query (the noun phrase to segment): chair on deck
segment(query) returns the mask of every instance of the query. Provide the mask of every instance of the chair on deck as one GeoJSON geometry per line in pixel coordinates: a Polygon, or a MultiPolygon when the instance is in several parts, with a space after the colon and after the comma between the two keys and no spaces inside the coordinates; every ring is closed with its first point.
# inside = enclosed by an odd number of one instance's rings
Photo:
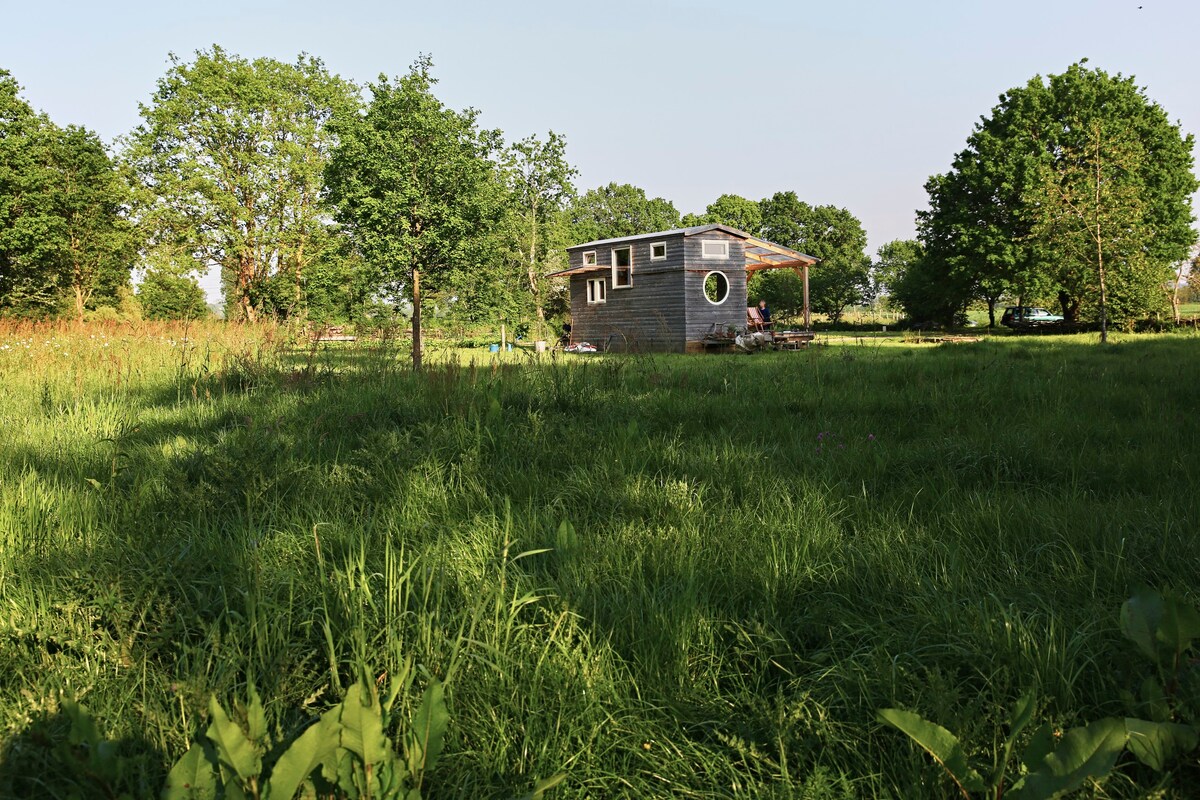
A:
{"type": "Polygon", "coordinates": [[[772,324],[764,321],[758,307],[751,306],[747,308],[747,329],[752,332],[758,331],[765,332],[769,330],[772,324]]]}

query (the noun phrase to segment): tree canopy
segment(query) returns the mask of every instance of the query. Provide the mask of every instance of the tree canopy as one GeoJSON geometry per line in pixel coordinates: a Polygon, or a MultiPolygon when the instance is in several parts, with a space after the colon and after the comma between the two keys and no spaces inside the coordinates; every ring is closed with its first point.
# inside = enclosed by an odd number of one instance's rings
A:
{"type": "Polygon", "coordinates": [[[605,186],[587,191],[570,206],[568,213],[573,244],[678,228],[681,223],[680,213],[671,202],[662,198],[648,198],[643,189],[627,184],[610,183],[605,186]]]}
{"type": "Polygon", "coordinates": [[[415,291],[423,275],[433,290],[467,284],[490,240],[485,232],[497,223],[503,208],[502,186],[493,157],[499,145],[499,133],[479,130],[475,110],[455,111],[446,107],[432,92],[431,61],[422,57],[406,75],[393,80],[383,75],[370,88],[373,97],[364,114],[345,115],[333,125],[340,139],[325,173],[330,198],[336,204],[337,216],[354,247],[376,271],[391,291],[413,300],[414,366],[420,367],[420,297],[415,291]]]}
{"type": "Polygon", "coordinates": [[[919,235],[929,255],[923,267],[931,278],[941,277],[943,311],[960,308],[973,299],[985,299],[991,309],[1003,293],[1027,302],[1056,301],[1069,321],[1087,317],[1132,320],[1165,307],[1172,266],[1184,257],[1195,236],[1189,198],[1198,185],[1192,171],[1192,136],[1186,136],[1130,77],[1114,76],[1080,62],[1049,78],[1034,77],[1027,84],[1004,93],[990,115],[981,120],[946,174],[932,176],[927,184],[929,209],[918,214],[919,235]]]}
{"type": "Polygon", "coordinates": [[[43,316],[68,311],[79,318],[98,305],[117,306],[122,290],[128,287],[133,258],[133,233],[123,213],[129,196],[103,144],[95,134],[77,126],[61,128],[31,108],[19,95],[20,87],[8,72],[0,70],[0,312],[24,316],[43,316]]]}
{"type": "Polygon", "coordinates": [[[252,320],[280,304],[302,305],[305,271],[325,253],[330,231],[321,198],[323,169],[334,141],[328,123],[335,114],[351,114],[358,102],[354,86],[327,71],[321,60],[302,54],[293,65],[265,57],[250,61],[215,46],[186,63],[172,54],[168,73],[160,80],[149,104],[141,106],[142,122],[126,140],[126,159],[140,187],[137,218],[146,235],[151,262],[204,271],[213,265],[220,270],[230,318],[252,320]],[[278,282],[289,286],[280,292],[278,282]]]}

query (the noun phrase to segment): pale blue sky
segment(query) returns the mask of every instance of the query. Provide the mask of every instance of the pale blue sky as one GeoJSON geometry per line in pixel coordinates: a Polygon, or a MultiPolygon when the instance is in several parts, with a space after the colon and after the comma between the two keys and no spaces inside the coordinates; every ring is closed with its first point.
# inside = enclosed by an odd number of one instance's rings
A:
{"type": "Polygon", "coordinates": [[[60,123],[85,124],[109,140],[133,128],[172,51],[182,56],[215,43],[241,55],[291,59],[302,50],[321,57],[333,71],[359,82],[403,72],[420,52],[433,55],[438,95],[451,106],[479,108],[484,126],[501,128],[510,140],[552,129],[565,134],[582,190],[612,181],[632,183],[673,201],[682,212],[699,211],[725,191],[757,199],[788,188],[810,203],[843,205],[864,221],[872,251],[890,239],[913,236],[914,211],[925,204],[924,181],[946,169],[980,115],[988,113],[1001,92],[1038,74],[1059,73],[1080,57],[1109,72],[1132,75],[1186,132],[1200,133],[1199,3],[1189,0],[949,2],[809,2],[640,0],[602,3],[530,2],[391,3],[353,0],[336,3],[209,0],[203,3],[120,2],[1,2],[0,62],[25,88],[25,98],[60,123]]]}

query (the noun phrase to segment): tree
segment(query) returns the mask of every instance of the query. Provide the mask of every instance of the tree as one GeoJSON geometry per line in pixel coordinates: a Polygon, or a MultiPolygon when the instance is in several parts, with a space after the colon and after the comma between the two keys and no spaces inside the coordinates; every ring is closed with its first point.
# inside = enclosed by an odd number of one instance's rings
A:
{"type": "Polygon", "coordinates": [[[407,75],[390,81],[385,75],[371,85],[372,99],[364,114],[343,116],[333,126],[340,139],[325,173],[329,194],[337,209],[337,216],[357,251],[379,272],[390,290],[413,300],[413,369],[421,368],[421,279],[434,290],[459,282],[461,273],[473,270],[487,242],[483,233],[496,223],[502,209],[496,165],[489,159],[498,147],[498,133],[478,130],[476,110],[457,112],[446,107],[432,93],[431,61],[425,56],[416,61],[407,75]]]}
{"type": "MultiPolygon", "coordinates": [[[[829,317],[832,322],[838,322],[846,306],[868,300],[870,293],[870,261],[864,252],[867,242],[866,234],[859,220],[847,210],[829,205],[813,207],[798,199],[793,191],[777,193],[759,203],[762,210],[762,233],[765,238],[820,259],[820,263],[812,269],[810,284],[810,302],[812,309],[829,317]]],[[[790,273],[773,271],[762,275],[755,286],[779,305],[778,295],[796,295],[795,289],[784,287],[800,280],[790,273]]]]}
{"type": "Polygon", "coordinates": [[[121,289],[128,286],[136,248],[133,228],[122,212],[129,200],[129,192],[96,134],[74,125],[63,130],[57,138],[56,161],[60,178],[61,213],[63,220],[62,267],[66,273],[64,283],[68,287],[75,316],[83,320],[85,310],[94,307],[100,299],[114,308],[118,304],[121,289]]]}
{"type": "Polygon", "coordinates": [[[763,220],[759,203],[734,194],[724,194],[707,207],[703,215],[686,215],[682,223],[688,227],[707,224],[724,224],[754,235],[759,235],[763,220]]]}
{"type": "Polygon", "coordinates": [[[504,173],[512,205],[509,223],[515,249],[538,320],[545,321],[546,274],[559,264],[556,260],[564,247],[570,244],[562,213],[576,192],[572,182],[578,173],[565,159],[565,138],[551,131],[545,143],[533,135],[512,145],[506,151],[504,173]]]}
{"type": "Polygon", "coordinates": [[[353,85],[329,73],[320,60],[302,54],[293,65],[262,57],[251,62],[216,47],[198,53],[190,65],[171,55],[171,66],[148,104],[141,106],[142,123],[126,141],[126,158],[140,186],[139,222],[149,235],[149,245],[179,269],[218,267],[232,318],[254,321],[263,312],[281,312],[269,287],[272,276],[290,275],[289,307],[303,305],[304,272],[317,256],[331,232],[321,196],[323,170],[334,142],[328,122],[336,114],[347,114],[357,107],[357,93],[353,85]]]}
{"type": "Polygon", "coordinates": [[[1185,136],[1131,79],[1088,68],[1081,62],[1044,81],[1040,76],[1002,95],[991,115],[982,119],[947,174],[930,178],[930,210],[919,215],[919,231],[933,265],[939,265],[956,288],[971,283],[971,295],[985,297],[992,306],[1001,292],[1012,292],[1025,302],[1055,297],[1068,320],[1077,321],[1085,309],[1092,310],[1105,326],[1110,318],[1129,321],[1164,306],[1171,269],[1195,239],[1188,196],[1198,187],[1192,171],[1192,136],[1185,136]]]}
{"type": "Polygon", "coordinates": [[[127,194],[103,145],[94,133],[75,126],[60,129],[44,115],[35,113],[18,95],[19,87],[7,72],[0,70],[0,311],[27,316],[48,316],[69,308],[80,318],[99,301],[115,306],[122,288],[129,286],[132,240],[130,226],[122,214],[127,194]]]}
{"type": "Polygon", "coordinates": [[[567,210],[573,243],[580,243],[679,228],[681,221],[680,214],[672,203],[662,198],[647,199],[645,191],[632,185],[611,183],[606,186],[590,190],[576,200],[567,210]]]}
{"type": "Polygon", "coordinates": [[[894,240],[880,246],[877,251],[877,256],[871,267],[872,295],[877,299],[891,295],[895,287],[909,270],[924,257],[924,250],[917,240],[894,240]]]}
{"type": "Polygon", "coordinates": [[[168,267],[152,267],[146,271],[138,288],[137,297],[145,318],[155,320],[191,320],[205,317],[209,314],[204,291],[191,275],[175,273],[168,267]]]}

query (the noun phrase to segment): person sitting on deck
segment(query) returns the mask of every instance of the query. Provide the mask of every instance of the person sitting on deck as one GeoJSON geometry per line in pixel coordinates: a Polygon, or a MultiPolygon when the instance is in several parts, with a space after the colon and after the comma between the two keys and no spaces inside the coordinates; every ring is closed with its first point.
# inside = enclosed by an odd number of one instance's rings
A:
{"type": "Polygon", "coordinates": [[[758,309],[762,322],[764,328],[771,328],[771,312],[765,299],[760,299],[758,305],[758,309]]]}

